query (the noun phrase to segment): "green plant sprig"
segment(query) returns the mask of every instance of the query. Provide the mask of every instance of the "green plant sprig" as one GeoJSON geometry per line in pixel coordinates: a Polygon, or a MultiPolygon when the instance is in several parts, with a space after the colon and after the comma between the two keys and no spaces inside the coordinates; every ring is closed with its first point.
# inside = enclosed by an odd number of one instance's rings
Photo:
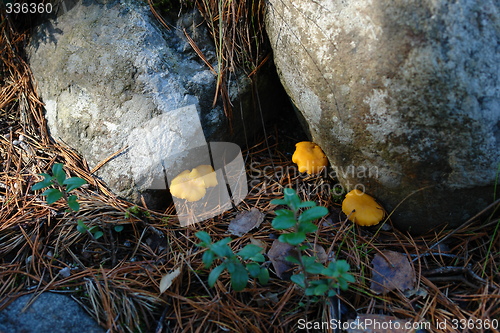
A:
{"type": "Polygon", "coordinates": [[[231,277],[231,286],[236,291],[242,291],[246,286],[250,276],[258,279],[261,284],[267,284],[269,277],[269,273],[267,269],[259,264],[265,261],[265,257],[261,254],[262,248],[253,244],[248,244],[235,254],[228,244],[232,240],[229,236],[217,242],[213,243],[209,234],[203,231],[199,231],[194,235],[202,241],[196,246],[208,248],[203,254],[202,260],[206,268],[210,267],[217,258],[223,262],[211,270],[208,279],[209,287],[213,287],[218,278],[224,270],[228,271],[231,277]],[[244,261],[248,261],[246,264],[244,261]]]}
{"type": "Polygon", "coordinates": [[[290,209],[281,209],[276,211],[276,216],[272,222],[272,227],[277,230],[292,230],[279,236],[278,240],[291,245],[295,247],[298,257],[289,256],[285,259],[299,266],[299,272],[291,276],[292,281],[304,289],[306,296],[326,296],[330,297],[336,295],[338,288],[346,291],[349,282],[354,282],[354,277],[349,273],[350,267],[348,263],[344,260],[338,260],[334,262],[330,262],[327,267],[320,263],[317,257],[304,255],[303,251],[308,248],[308,244],[303,244],[306,240],[306,234],[315,232],[319,229],[312,221],[316,220],[323,217],[329,213],[326,207],[318,206],[314,201],[306,201],[302,202],[294,190],[290,188],[284,188],[284,199],[273,199],[270,204],[281,205],[286,205],[290,209]]]}
{"type": "Polygon", "coordinates": [[[44,180],[37,183],[32,186],[32,190],[39,190],[50,187],[41,194],[46,197],[47,204],[51,204],[62,198],[65,200],[71,210],[75,212],[79,211],[80,206],[77,200],[79,198],[75,195],[68,195],[71,191],[78,188],[87,183],[84,179],[77,177],[66,178],[66,174],[63,168],[63,164],[57,163],[52,166],[52,175],[45,173],[38,174],[44,177],[44,180]]]}
{"type": "Polygon", "coordinates": [[[75,213],[80,210],[80,206],[77,195],[71,194],[69,193],[87,183],[85,180],[79,177],[73,177],[67,178],[62,163],[57,163],[52,166],[52,175],[47,173],[40,173],[44,178],[43,180],[33,185],[31,190],[39,190],[47,188],[41,195],[46,197],[46,201],[49,205],[57,201],[62,198],[67,204],[69,208],[69,211],[77,222],[76,228],[79,233],[87,233],[96,240],[103,236],[103,233],[98,226],[89,227],[81,220],[77,220],[75,213]]]}
{"type": "MultiPolygon", "coordinates": [[[[349,273],[350,267],[346,260],[338,260],[330,263],[325,267],[316,256],[309,256],[304,253],[310,246],[306,243],[307,234],[315,232],[319,229],[312,221],[323,217],[328,213],[328,209],[318,205],[312,201],[302,201],[293,189],[288,188],[284,189],[284,198],[272,200],[271,203],[277,205],[286,205],[289,209],[280,209],[275,212],[276,216],[272,222],[272,227],[277,230],[290,230],[279,236],[278,240],[294,247],[297,257],[289,256],[285,259],[299,266],[299,272],[291,276],[291,281],[304,289],[305,296],[313,296],[312,300],[318,300],[325,296],[330,297],[336,295],[338,289],[347,290],[349,282],[354,282],[354,277],[349,273]]],[[[194,235],[202,241],[196,246],[206,248],[202,260],[207,269],[217,260],[223,261],[209,272],[208,283],[212,288],[224,270],[228,271],[231,277],[231,285],[235,291],[241,291],[246,287],[249,277],[258,278],[260,283],[265,284],[269,281],[269,271],[259,263],[265,262],[265,257],[261,254],[262,248],[253,244],[249,244],[235,254],[228,244],[232,239],[228,237],[214,243],[209,234],[203,231],[199,231],[194,235]]]]}

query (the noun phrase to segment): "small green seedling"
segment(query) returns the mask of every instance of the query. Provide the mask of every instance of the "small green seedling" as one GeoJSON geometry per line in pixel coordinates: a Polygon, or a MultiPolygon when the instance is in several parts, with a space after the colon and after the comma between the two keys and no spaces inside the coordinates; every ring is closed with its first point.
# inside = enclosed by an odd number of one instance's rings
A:
{"type": "Polygon", "coordinates": [[[143,217],[149,218],[151,215],[149,211],[143,210],[137,206],[135,205],[130,207],[129,207],[125,213],[125,218],[129,219],[131,215],[134,215],[138,217],[145,216],[143,217]]]}
{"type": "Polygon", "coordinates": [[[338,260],[334,262],[330,262],[327,267],[320,263],[318,259],[314,256],[308,256],[303,253],[309,246],[305,244],[306,238],[306,234],[316,232],[318,228],[312,221],[323,217],[328,214],[328,209],[321,206],[317,206],[315,202],[311,201],[302,202],[294,190],[289,188],[284,188],[284,199],[275,199],[270,202],[276,205],[286,205],[290,209],[281,209],[276,211],[276,216],[272,222],[273,228],[277,230],[292,230],[279,236],[279,241],[293,245],[298,252],[298,257],[288,256],[287,260],[298,265],[300,269],[299,273],[294,274],[291,278],[292,281],[304,289],[307,296],[314,296],[313,300],[319,300],[319,296],[326,296],[330,297],[336,295],[337,287],[346,291],[349,282],[354,282],[354,277],[348,273],[350,268],[349,264],[344,260],[338,260]]]}
{"type": "Polygon", "coordinates": [[[78,220],[77,223],[77,231],[83,234],[86,233],[90,233],[93,237],[96,240],[103,236],[104,233],[102,232],[98,226],[94,226],[89,228],[82,220],[78,220]]]}
{"type": "MultiPolygon", "coordinates": [[[[39,174],[45,178],[32,186],[32,190],[39,190],[47,188],[42,194],[46,199],[47,204],[51,204],[57,201],[61,198],[65,200],[72,215],[80,210],[80,205],[78,201],[78,197],[75,195],[70,195],[69,193],[87,183],[84,179],[77,177],[66,178],[66,174],[63,168],[63,164],[57,163],[52,166],[52,175],[45,173],[39,174]]],[[[95,240],[103,236],[103,232],[96,226],[89,228],[83,221],[79,220],[77,222],[77,231],[81,233],[90,233],[95,240]]]]}
{"type": "Polygon", "coordinates": [[[68,195],[71,191],[78,188],[87,183],[84,179],[77,177],[66,178],[66,174],[63,168],[63,164],[57,163],[52,166],[52,175],[45,173],[39,174],[45,178],[32,186],[32,190],[38,190],[50,187],[41,194],[46,197],[47,204],[51,204],[62,198],[66,201],[70,209],[75,212],[79,211],[80,206],[77,200],[78,199],[76,195],[68,195]]]}
{"type": "Polygon", "coordinates": [[[331,194],[332,200],[336,203],[342,203],[342,202],[345,197],[346,193],[343,189],[342,187],[340,191],[338,191],[338,190],[335,186],[334,189],[331,190],[331,194]]]}
{"type": "Polygon", "coordinates": [[[213,287],[217,279],[224,270],[228,271],[231,277],[231,286],[236,291],[241,291],[246,287],[249,277],[258,278],[261,284],[267,284],[269,277],[269,273],[266,267],[261,267],[260,263],[265,261],[265,257],[261,254],[262,248],[253,244],[248,244],[238,252],[234,253],[228,244],[231,240],[230,236],[213,244],[209,234],[203,231],[199,231],[194,235],[202,241],[196,246],[208,248],[203,255],[202,260],[206,268],[210,267],[216,258],[223,262],[214,268],[210,273],[208,279],[209,286],[213,287]],[[249,261],[247,264],[242,261],[249,261]]]}

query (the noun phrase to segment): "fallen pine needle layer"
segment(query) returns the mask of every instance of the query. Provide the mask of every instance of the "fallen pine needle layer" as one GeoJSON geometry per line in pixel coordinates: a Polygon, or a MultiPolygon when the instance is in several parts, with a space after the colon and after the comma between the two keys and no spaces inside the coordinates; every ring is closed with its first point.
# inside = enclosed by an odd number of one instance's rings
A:
{"type": "MultiPolygon", "coordinates": [[[[363,228],[353,225],[341,212],[340,205],[330,193],[334,180],[324,176],[305,176],[295,172],[289,156],[280,151],[278,136],[269,137],[270,147],[260,143],[246,151],[250,193],[237,208],[190,227],[180,227],[173,206],[163,212],[151,211],[115,197],[100,180],[94,177],[83,159],[70,148],[51,139],[47,131],[42,103],[37,96],[30,70],[22,57],[23,34],[16,33],[6,17],[2,16],[0,43],[6,50],[1,54],[0,121],[0,309],[5,308],[17,297],[28,293],[36,297],[42,292],[66,293],[82,304],[101,325],[112,332],[294,332],[300,328],[300,320],[325,322],[353,319],[358,315],[385,315],[430,325],[429,332],[450,332],[450,326],[439,328],[439,323],[461,320],[483,322],[500,318],[500,244],[498,213],[498,203],[461,228],[450,230],[438,230],[416,237],[394,230],[388,220],[384,227],[363,228]],[[338,296],[307,306],[299,305],[308,301],[293,283],[277,278],[270,264],[271,275],[270,284],[263,286],[252,280],[243,292],[231,291],[229,274],[223,273],[213,288],[207,286],[208,269],[204,268],[194,232],[205,229],[215,241],[227,237],[229,223],[239,212],[256,208],[266,215],[259,228],[241,237],[234,237],[231,246],[236,251],[254,239],[269,247],[278,235],[270,226],[275,208],[269,201],[282,196],[283,187],[294,187],[303,200],[313,200],[329,209],[330,215],[318,222],[319,230],[309,242],[324,249],[328,257],[348,260],[357,281],[338,296]],[[61,200],[48,206],[38,192],[30,190],[39,179],[38,173],[47,172],[54,163],[63,163],[68,174],[84,178],[90,185],[77,190],[81,208],[76,217],[93,226],[98,226],[105,234],[97,240],[76,230],[76,223],[61,200]],[[371,289],[373,256],[387,250],[401,253],[408,257],[416,274],[416,284],[413,290],[375,294],[371,289]],[[162,294],[159,289],[162,277],[177,270],[179,274],[162,294]],[[121,232],[114,232],[115,226],[124,226],[121,232]]],[[[471,332],[499,331],[475,327],[471,332]]],[[[323,327],[325,333],[334,330],[323,327]]]]}

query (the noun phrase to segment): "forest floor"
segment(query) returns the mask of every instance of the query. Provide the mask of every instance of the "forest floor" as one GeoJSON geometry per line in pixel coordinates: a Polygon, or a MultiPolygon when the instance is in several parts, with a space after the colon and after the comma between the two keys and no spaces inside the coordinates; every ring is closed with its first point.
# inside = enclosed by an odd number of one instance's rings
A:
{"type": "MultiPolygon", "coordinates": [[[[328,190],[335,181],[322,175],[306,176],[295,172],[290,152],[282,148],[293,146],[293,139],[274,131],[260,143],[243,151],[250,181],[248,196],[236,208],[186,228],[179,225],[173,204],[164,211],[156,211],[117,198],[90,170],[84,159],[69,147],[50,138],[45,121],[43,105],[36,93],[30,70],[23,57],[22,40],[2,17],[0,104],[0,310],[20,295],[52,291],[72,294],[103,327],[113,332],[294,332],[309,328],[313,331],[335,332],[334,326],[321,323],[348,325],[350,319],[380,324],[384,332],[405,332],[405,322],[416,323],[416,327],[429,332],[500,332],[500,266],[499,203],[493,204],[457,229],[437,229],[421,236],[413,236],[393,228],[389,219],[382,225],[367,228],[355,225],[341,212],[339,199],[328,190]],[[308,241],[317,252],[326,255],[327,260],[346,260],[356,281],[333,297],[325,297],[314,303],[309,302],[302,289],[289,280],[279,278],[271,262],[264,263],[270,270],[269,284],[263,285],[251,279],[243,292],[232,291],[229,273],[223,273],[211,289],[207,282],[209,272],[202,262],[203,249],[196,246],[199,241],[194,235],[200,229],[210,234],[214,241],[229,237],[228,224],[241,212],[256,208],[265,215],[259,227],[239,237],[233,237],[229,245],[236,251],[251,242],[258,242],[268,252],[278,235],[271,225],[276,207],[270,200],[282,198],[285,187],[293,187],[303,200],[310,200],[329,209],[329,214],[317,222],[319,229],[308,241]],[[77,222],[62,199],[49,206],[33,186],[56,163],[62,163],[67,175],[85,179],[89,185],[75,190],[81,206],[76,216],[92,227],[96,225],[104,234],[98,239],[77,230],[77,222]],[[374,258],[393,256],[408,263],[406,273],[397,277],[408,287],[391,290],[376,288],[374,258]],[[176,270],[180,273],[167,289],[160,293],[161,279],[176,270]],[[113,228],[118,225],[124,227],[119,233],[113,228]]],[[[378,332],[373,326],[357,327],[350,325],[347,332],[378,332]]]]}

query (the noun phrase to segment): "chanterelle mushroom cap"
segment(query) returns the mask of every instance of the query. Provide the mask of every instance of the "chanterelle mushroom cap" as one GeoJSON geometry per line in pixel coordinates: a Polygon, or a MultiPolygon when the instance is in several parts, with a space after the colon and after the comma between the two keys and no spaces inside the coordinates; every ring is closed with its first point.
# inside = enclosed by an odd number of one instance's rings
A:
{"type": "Polygon", "coordinates": [[[205,185],[203,178],[200,174],[196,168],[191,171],[185,170],[173,179],[170,185],[170,191],[172,196],[192,202],[200,200],[204,196],[206,192],[205,185]]]}
{"type": "Polygon", "coordinates": [[[205,186],[205,188],[212,187],[214,187],[218,185],[217,176],[214,170],[211,165],[201,165],[195,168],[203,179],[205,186]]]}
{"type": "Polygon", "coordinates": [[[378,224],[384,217],[385,213],[384,209],[377,203],[373,197],[359,190],[355,189],[348,193],[342,203],[342,210],[352,222],[362,226],[370,226],[378,224]]]}
{"type": "Polygon", "coordinates": [[[305,172],[309,174],[315,174],[320,173],[322,169],[328,165],[328,161],[326,156],[321,149],[317,144],[313,142],[304,141],[296,144],[296,149],[292,157],[292,161],[298,165],[299,172],[305,172]]]}

